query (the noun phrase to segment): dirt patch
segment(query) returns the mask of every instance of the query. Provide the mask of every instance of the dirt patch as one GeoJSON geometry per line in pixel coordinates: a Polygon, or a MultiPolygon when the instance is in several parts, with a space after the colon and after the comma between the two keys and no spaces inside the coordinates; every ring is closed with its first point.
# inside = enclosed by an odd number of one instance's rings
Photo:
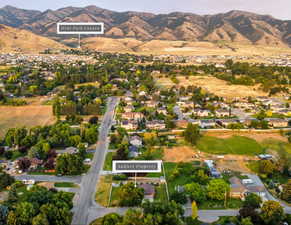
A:
{"type": "Polygon", "coordinates": [[[279,141],[287,142],[288,140],[287,138],[283,136],[278,132],[274,132],[272,133],[268,132],[264,133],[260,132],[247,132],[233,131],[229,131],[227,132],[208,132],[204,134],[207,136],[211,136],[219,138],[225,139],[229,138],[233,136],[242,136],[250,138],[255,140],[258,142],[262,142],[269,139],[275,139],[279,141]]]}
{"type": "Polygon", "coordinates": [[[164,157],[163,159],[168,162],[189,162],[194,160],[195,158],[195,150],[193,150],[193,148],[186,146],[182,146],[180,147],[168,148],[164,150],[164,157]]]}
{"type": "Polygon", "coordinates": [[[247,162],[253,160],[257,160],[257,158],[255,157],[244,156],[232,155],[227,155],[222,159],[220,159],[216,160],[217,169],[222,172],[222,171],[227,170],[235,171],[243,173],[247,173],[251,172],[249,168],[246,166],[247,162]]]}

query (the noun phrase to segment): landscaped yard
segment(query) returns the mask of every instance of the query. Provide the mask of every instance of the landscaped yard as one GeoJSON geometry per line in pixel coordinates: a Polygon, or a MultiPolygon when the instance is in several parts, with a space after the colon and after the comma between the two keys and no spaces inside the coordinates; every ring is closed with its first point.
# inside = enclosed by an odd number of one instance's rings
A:
{"type": "Polygon", "coordinates": [[[168,185],[169,192],[170,196],[175,190],[175,187],[178,186],[182,186],[188,183],[191,183],[192,181],[190,177],[188,176],[177,176],[173,178],[174,171],[176,168],[177,163],[171,163],[165,162],[167,163],[164,163],[165,172],[168,185]]]}
{"type": "Polygon", "coordinates": [[[242,203],[244,203],[239,199],[235,199],[231,198],[233,199],[227,199],[226,204],[226,208],[225,206],[225,202],[223,201],[213,201],[209,200],[202,202],[204,203],[199,204],[199,209],[207,210],[208,209],[238,209],[242,207],[242,203]]]}
{"type": "Polygon", "coordinates": [[[199,140],[197,144],[197,148],[202,151],[205,152],[213,154],[228,154],[249,155],[257,155],[263,153],[264,149],[263,146],[253,139],[248,138],[246,137],[238,136],[234,136],[226,139],[222,139],[214,137],[208,136],[204,136],[199,140]]]}
{"type": "Polygon", "coordinates": [[[112,162],[113,152],[108,152],[106,156],[106,157],[103,170],[106,171],[111,171],[112,169],[112,162]]]}
{"type": "Polygon", "coordinates": [[[162,185],[157,186],[155,190],[156,190],[155,196],[155,200],[158,201],[166,203],[168,202],[168,199],[166,191],[166,185],[164,184],[160,184],[162,185]]]}
{"type": "Polygon", "coordinates": [[[75,188],[78,186],[76,184],[69,182],[57,182],[59,183],[55,183],[54,186],[60,188],[75,188]]]}

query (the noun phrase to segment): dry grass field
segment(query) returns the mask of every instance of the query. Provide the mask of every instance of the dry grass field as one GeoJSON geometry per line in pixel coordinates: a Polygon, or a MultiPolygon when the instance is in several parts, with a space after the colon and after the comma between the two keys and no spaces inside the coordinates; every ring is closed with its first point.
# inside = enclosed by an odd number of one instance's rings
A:
{"type": "Polygon", "coordinates": [[[263,56],[267,56],[285,54],[291,54],[291,49],[289,48],[259,45],[246,44],[246,43],[243,44],[235,42],[217,42],[217,43],[202,41],[195,42],[187,41],[172,41],[162,40],[140,41],[132,38],[116,39],[107,38],[99,37],[93,37],[91,38],[87,38],[82,40],[82,47],[100,51],[111,52],[123,52],[139,54],[149,54],[158,55],[162,54],[181,55],[197,55],[201,56],[205,55],[239,55],[250,56],[254,55],[263,56]]]}
{"type": "MultiPolygon", "coordinates": [[[[267,93],[264,92],[260,90],[258,86],[252,86],[252,87],[241,85],[234,85],[230,84],[226,81],[218,79],[212,76],[191,76],[187,78],[188,77],[182,76],[176,76],[179,81],[179,86],[186,86],[184,87],[191,86],[191,85],[201,87],[205,90],[215,94],[221,97],[230,98],[234,97],[232,96],[241,97],[250,96],[254,97],[261,96],[267,96],[267,93]]],[[[175,85],[169,78],[165,77],[156,77],[156,81],[158,85],[158,86],[162,87],[167,88],[171,87],[175,85]]]]}
{"type": "Polygon", "coordinates": [[[41,105],[37,103],[39,101],[35,100],[31,100],[30,104],[26,106],[15,107],[11,106],[1,106],[0,109],[0,136],[3,136],[9,128],[20,127],[31,127],[41,125],[47,125],[51,124],[55,122],[55,119],[53,115],[52,108],[51,106],[47,106],[41,105]]]}

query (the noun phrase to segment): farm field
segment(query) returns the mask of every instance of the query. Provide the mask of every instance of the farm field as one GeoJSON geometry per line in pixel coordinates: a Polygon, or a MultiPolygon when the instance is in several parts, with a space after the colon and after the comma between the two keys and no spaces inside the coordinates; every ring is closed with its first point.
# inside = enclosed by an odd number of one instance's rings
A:
{"type": "Polygon", "coordinates": [[[51,106],[37,105],[30,105],[26,106],[22,106],[18,107],[10,106],[1,106],[0,109],[0,136],[3,136],[9,128],[20,127],[32,127],[42,125],[40,126],[52,124],[56,121],[55,120],[51,106]]]}
{"type": "Polygon", "coordinates": [[[214,137],[204,136],[198,141],[197,146],[198,149],[204,152],[214,154],[228,154],[249,155],[257,155],[262,153],[263,151],[263,147],[257,142],[253,139],[248,138],[246,137],[238,136],[234,136],[226,139],[222,139],[214,137]]]}

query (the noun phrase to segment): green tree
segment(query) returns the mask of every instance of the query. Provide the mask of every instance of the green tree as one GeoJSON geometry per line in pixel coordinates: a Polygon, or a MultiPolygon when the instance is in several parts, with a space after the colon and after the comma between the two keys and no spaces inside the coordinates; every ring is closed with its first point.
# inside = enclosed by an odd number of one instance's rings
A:
{"type": "Polygon", "coordinates": [[[5,172],[0,169],[0,190],[5,188],[9,186],[14,183],[15,179],[11,176],[5,172]]]}
{"type": "Polygon", "coordinates": [[[250,217],[246,217],[248,218],[243,218],[241,221],[240,225],[254,225],[250,217]]]}
{"type": "Polygon", "coordinates": [[[31,224],[32,220],[36,213],[36,211],[32,203],[26,202],[21,202],[17,204],[16,208],[15,213],[17,220],[17,225],[24,225],[31,224]]]}
{"type": "Polygon", "coordinates": [[[191,200],[196,202],[199,203],[200,203],[206,200],[206,197],[205,190],[200,184],[196,183],[192,183],[190,184],[186,184],[185,186],[185,190],[186,192],[189,196],[191,200]]]}
{"type": "Polygon", "coordinates": [[[182,205],[187,203],[187,197],[185,193],[176,191],[172,193],[170,197],[170,200],[175,201],[177,203],[182,204],[182,205]]]}
{"type": "Polygon", "coordinates": [[[287,184],[283,185],[282,198],[283,199],[289,203],[291,203],[291,179],[289,179],[287,184]]]}
{"type": "Polygon", "coordinates": [[[261,160],[259,163],[259,169],[260,173],[268,175],[272,174],[276,168],[276,165],[272,162],[268,160],[261,160]]]}
{"type": "Polygon", "coordinates": [[[224,200],[230,189],[230,187],[228,183],[227,183],[222,179],[215,179],[210,181],[207,187],[207,195],[210,199],[217,200],[224,200]]]}
{"type": "Polygon", "coordinates": [[[115,213],[111,213],[106,215],[102,218],[102,225],[115,225],[121,222],[122,222],[122,216],[118,215],[120,214],[115,213]]]}
{"type": "Polygon", "coordinates": [[[144,191],[142,188],[136,187],[132,182],[126,184],[121,187],[119,192],[120,200],[120,205],[123,206],[136,206],[140,205],[143,199],[144,195],[144,191]]]}
{"type": "Polygon", "coordinates": [[[38,215],[34,217],[32,221],[32,225],[50,225],[50,224],[46,216],[47,215],[42,214],[38,214],[38,215]]]}
{"type": "Polygon", "coordinates": [[[80,175],[84,170],[84,166],[83,159],[77,154],[63,154],[58,157],[56,163],[56,170],[58,174],[67,175],[80,175]]]}
{"type": "Polygon", "coordinates": [[[198,126],[196,125],[192,125],[194,124],[189,123],[184,133],[185,140],[189,143],[193,145],[195,145],[201,136],[200,134],[200,130],[198,126]]]}
{"type": "Polygon", "coordinates": [[[256,194],[252,193],[248,195],[247,195],[243,204],[244,207],[250,207],[256,209],[256,208],[260,208],[260,206],[262,202],[262,201],[261,197],[256,194]]]}
{"type": "Polygon", "coordinates": [[[283,220],[285,216],[284,211],[282,207],[279,202],[273,201],[265,201],[261,209],[261,213],[260,216],[265,223],[268,224],[272,225],[274,224],[278,224],[283,221],[283,220]]]}

